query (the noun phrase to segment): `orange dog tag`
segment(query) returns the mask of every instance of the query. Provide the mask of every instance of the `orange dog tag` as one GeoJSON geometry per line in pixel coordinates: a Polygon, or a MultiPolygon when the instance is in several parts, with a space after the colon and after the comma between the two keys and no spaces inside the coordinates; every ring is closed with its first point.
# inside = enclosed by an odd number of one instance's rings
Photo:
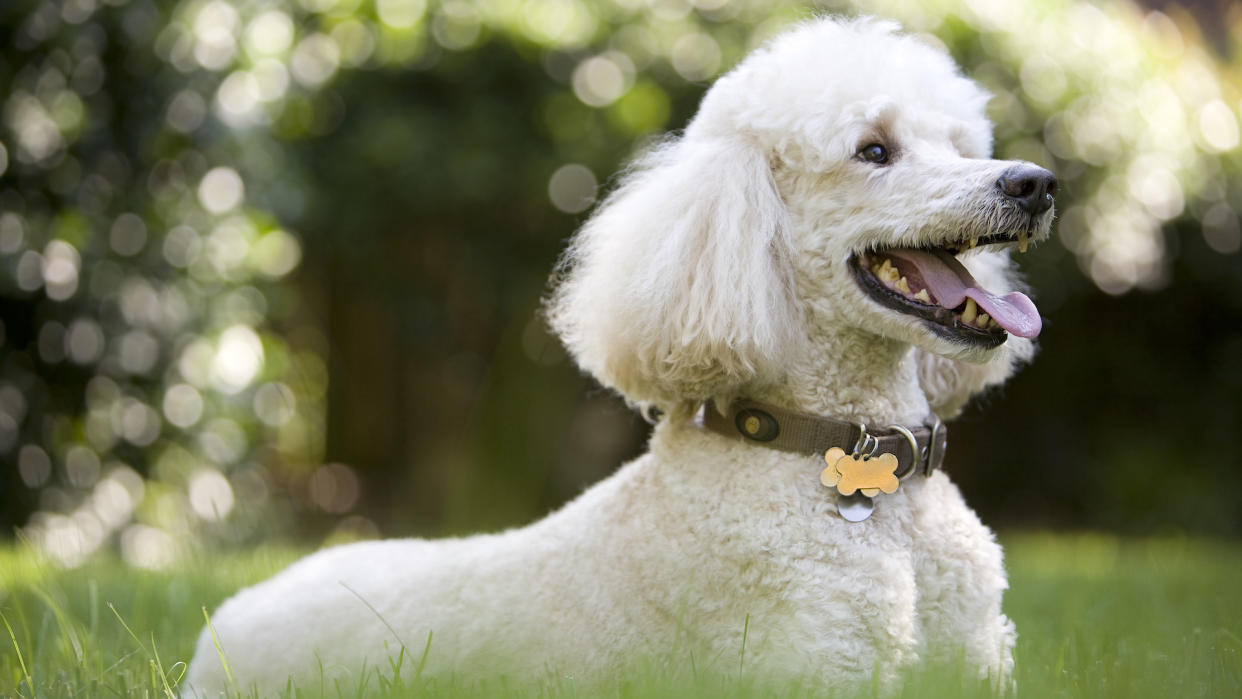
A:
{"type": "Polygon", "coordinates": [[[893,494],[899,486],[899,481],[895,474],[899,464],[895,454],[887,453],[868,459],[846,454],[844,450],[838,447],[833,447],[826,452],[824,458],[827,466],[820,474],[821,483],[827,487],[835,487],[842,496],[849,496],[857,492],[872,498],[881,492],[893,494]]]}

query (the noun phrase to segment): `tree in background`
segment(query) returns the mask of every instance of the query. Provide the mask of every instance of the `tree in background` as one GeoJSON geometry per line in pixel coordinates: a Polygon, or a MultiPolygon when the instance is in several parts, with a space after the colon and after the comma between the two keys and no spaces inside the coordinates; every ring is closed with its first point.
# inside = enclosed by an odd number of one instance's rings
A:
{"type": "MultiPolygon", "coordinates": [[[[0,8],[0,460],[0,519],[70,564],[113,542],[136,565],[167,564],[183,547],[227,545],[296,530],[313,536],[452,531],[519,523],[562,501],[636,451],[645,430],[620,404],[575,374],[536,314],[554,258],[612,172],[658,134],[686,123],[707,83],[781,26],[819,11],[889,15],[949,51],[992,92],[998,157],[1029,159],[1055,169],[1062,181],[1057,239],[1023,259],[1048,323],[1042,356],[984,416],[969,415],[955,430],[950,468],[984,515],[993,521],[1238,533],[1238,421],[1242,415],[1242,264],[1239,255],[1239,84],[1236,30],[1204,38],[1195,19],[1171,6],[1164,14],[1128,4],[948,2],[801,3],[734,0],[307,0],[229,1],[59,0],[0,8]]],[[[1242,29],[1242,13],[1211,14],[1218,27],[1242,29]]]]}

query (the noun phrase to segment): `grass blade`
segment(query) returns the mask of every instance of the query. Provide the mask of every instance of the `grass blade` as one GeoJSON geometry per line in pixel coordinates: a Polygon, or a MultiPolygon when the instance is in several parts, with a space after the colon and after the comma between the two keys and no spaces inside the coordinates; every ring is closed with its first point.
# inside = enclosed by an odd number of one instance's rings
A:
{"type": "Polygon", "coordinates": [[[225,673],[227,685],[235,695],[240,695],[240,690],[233,675],[230,663],[216,634],[209,615],[205,606],[201,607],[201,609],[206,623],[206,627],[211,638],[219,660],[225,673]]]}
{"type": "Polygon", "coordinates": [[[152,650],[148,650],[136,634],[125,621],[111,602],[107,605],[127,632],[147,657],[152,667],[153,677],[152,684],[156,684],[154,679],[158,679],[165,695],[169,699],[178,699],[177,694],[173,690],[154,650],[155,646],[154,637],[152,637],[152,650]]]}
{"type": "Polygon", "coordinates": [[[34,688],[33,680],[26,665],[19,645],[14,632],[6,616],[0,611],[0,618],[7,630],[16,654],[17,659],[27,686],[33,694],[34,688]]]}

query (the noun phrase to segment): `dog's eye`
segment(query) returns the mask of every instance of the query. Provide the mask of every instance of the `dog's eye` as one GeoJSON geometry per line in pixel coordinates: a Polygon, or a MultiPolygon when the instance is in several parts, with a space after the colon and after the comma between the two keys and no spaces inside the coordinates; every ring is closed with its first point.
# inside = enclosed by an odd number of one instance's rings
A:
{"type": "Polygon", "coordinates": [[[888,162],[889,158],[889,152],[883,145],[876,143],[872,143],[861,148],[858,152],[858,157],[867,162],[878,164],[884,164],[888,162]]]}

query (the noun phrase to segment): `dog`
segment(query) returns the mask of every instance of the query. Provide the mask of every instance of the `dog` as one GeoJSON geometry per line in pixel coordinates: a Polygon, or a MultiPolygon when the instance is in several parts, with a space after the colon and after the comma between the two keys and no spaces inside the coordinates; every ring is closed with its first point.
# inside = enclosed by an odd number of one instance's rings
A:
{"type": "Polygon", "coordinates": [[[527,678],[551,671],[587,680],[607,676],[673,648],[692,649],[698,659],[744,656],[749,669],[836,686],[899,682],[900,671],[918,662],[959,662],[1000,683],[1011,677],[1015,627],[1000,608],[1007,581],[1001,549],[942,469],[947,419],[1029,359],[1043,320],[1017,285],[1010,254],[1049,237],[1057,181],[1050,172],[1027,162],[993,160],[987,94],[940,51],[878,19],[821,18],[801,23],[757,50],[711,87],[684,133],[655,145],[631,167],[574,238],[554,275],[546,316],[581,368],[657,421],[647,452],[545,519],[520,529],[458,539],[369,541],[322,550],[224,602],[200,637],[186,685],[200,697],[235,688],[266,692],[387,665],[402,644],[431,673],[478,669],[527,678]]]}

